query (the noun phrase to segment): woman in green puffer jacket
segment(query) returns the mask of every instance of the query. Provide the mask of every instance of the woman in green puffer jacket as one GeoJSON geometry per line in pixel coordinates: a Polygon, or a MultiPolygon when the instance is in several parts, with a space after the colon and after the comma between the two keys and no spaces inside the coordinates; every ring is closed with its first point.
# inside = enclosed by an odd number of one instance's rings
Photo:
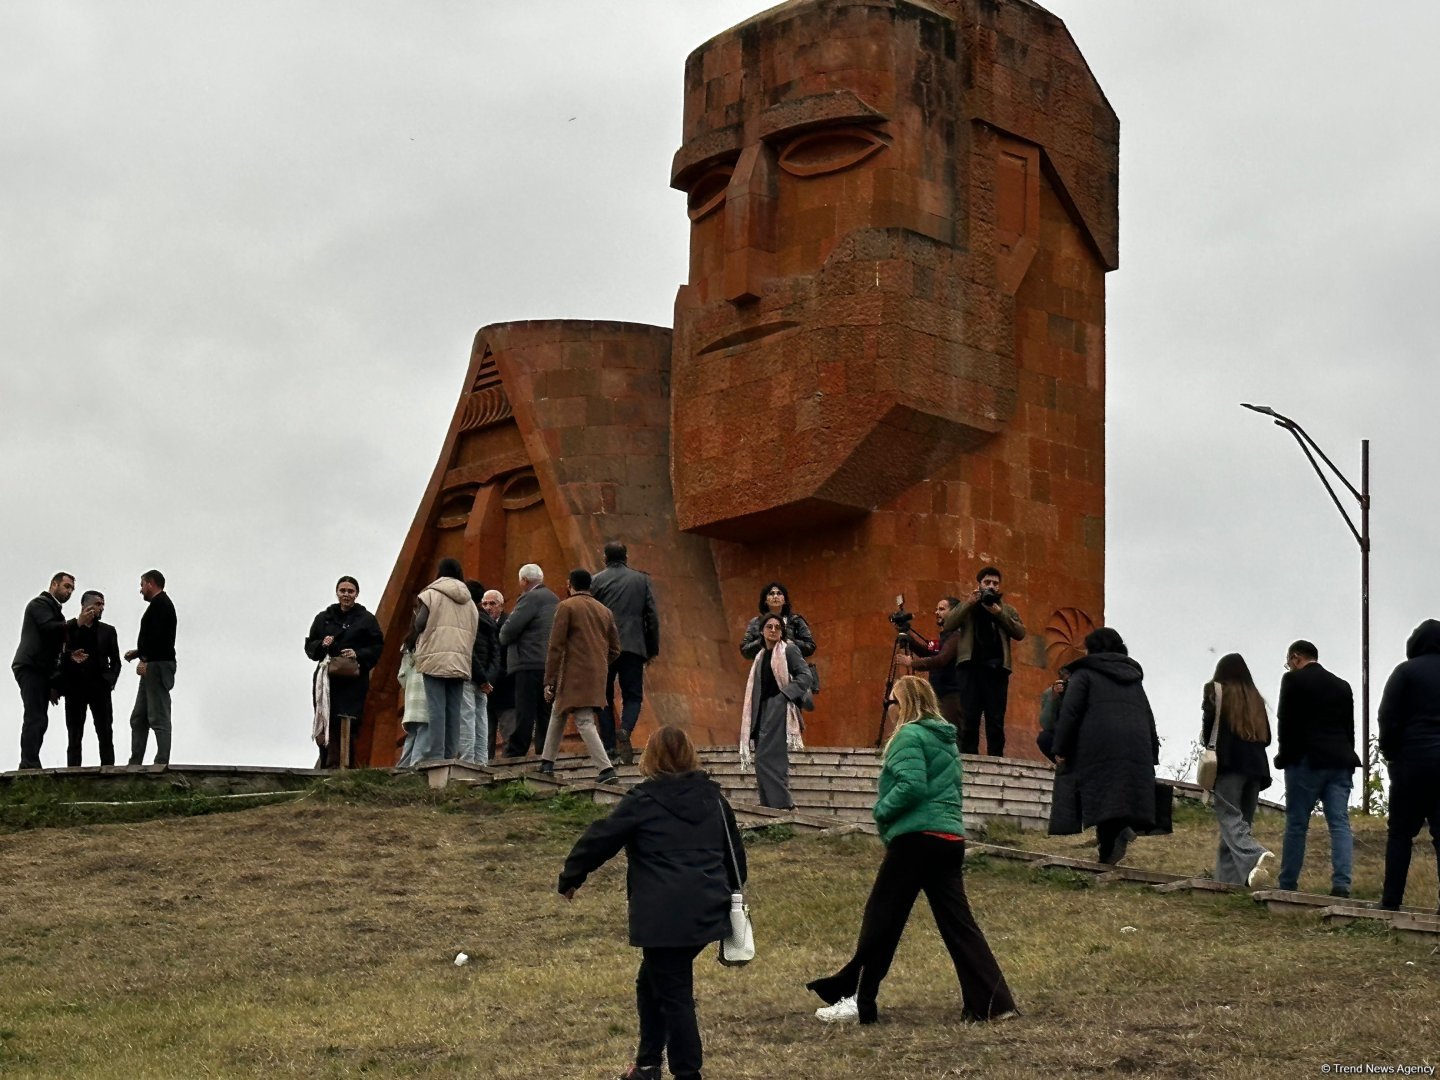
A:
{"type": "Polygon", "coordinates": [[[876,1022],[878,988],[888,971],[917,895],[923,889],[959,979],[966,1019],[981,1021],[1007,1019],[1017,1015],[1012,996],[994,957],[969,908],[963,881],[964,847],[960,761],[955,727],[942,719],[934,692],[924,679],[909,675],[896,681],[889,706],[896,725],[885,752],[873,814],[887,850],[866,905],[855,954],[838,973],[806,984],[829,1005],[816,1011],[822,1022],[876,1022]]]}

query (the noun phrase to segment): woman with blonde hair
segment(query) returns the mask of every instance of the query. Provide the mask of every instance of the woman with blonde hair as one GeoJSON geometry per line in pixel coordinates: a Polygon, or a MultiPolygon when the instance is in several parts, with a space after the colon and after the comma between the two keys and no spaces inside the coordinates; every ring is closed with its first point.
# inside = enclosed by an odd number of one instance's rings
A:
{"type": "Polygon", "coordinates": [[[938,700],[928,681],[912,675],[898,679],[887,705],[895,727],[885,749],[873,815],[886,851],[866,905],[855,953],[838,973],[806,984],[829,1006],[816,1010],[822,1022],[876,1022],[878,988],[887,974],[916,897],[923,890],[959,979],[966,1020],[1004,1020],[1017,1015],[1009,988],[969,906],[963,882],[964,842],[962,807],[962,773],[956,727],[941,718],[938,700]]]}
{"type": "Polygon", "coordinates": [[[695,749],[684,729],[665,725],[649,737],[639,766],[645,780],[629,790],[608,817],[590,825],[573,848],[559,876],[557,890],[569,901],[590,874],[625,847],[628,859],[627,884],[630,943],[643,951],[635,986],[640,1035],[634,1063],[622,1076],[631,1080],[660,1080],[663,1054],[675,1078],[701,1077],[702,1049],[693,993],[693,961],[704,946],[728,936],[731,893],[743,887],[747,871],[743,844],[731,809],[718,786],[700,767],[695,749]]]}
{"type": "Polygon", "coordinates": [[[1253,837],[1252,827],[1260,792],[1270,785],[1271,777],[1265,748],[1272,742],[1265,703],[1241,654],[1229,654],[1219,658],[1212,681],[1205,686],[1202,698],[1202,743],[1215,746],[1217,770],[1213,793],[1213,808],[1220,832],[1214,875],[1216,881],[1248,886],[1260,885],[1269,872],[1263,865],[1275,856],[1253,837]],[[1216,733],[1218,700],[1219,729],[1216,733]]]}

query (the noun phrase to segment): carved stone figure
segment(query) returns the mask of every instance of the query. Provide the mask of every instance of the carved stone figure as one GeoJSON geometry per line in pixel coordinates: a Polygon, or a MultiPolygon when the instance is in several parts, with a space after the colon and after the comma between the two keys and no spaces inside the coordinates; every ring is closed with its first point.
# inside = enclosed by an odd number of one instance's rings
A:
{"type": "MultiPolygon", "coordinates": [[[[597,566],[605,539],[625,539],[633,564],[651,572],[662,613],[664,652],[650,670],[642,728],[658,719],[686,723],[700,742],[734,742],[745,666],[735,647],[764,582],[780,578],[814,631],[823,690],[806,722],[808,745],[866,745],[876,740],[893,631],[884,618],[899,591],[924,607],[968,584],[987,561],[1003,567],[1009,601],[1035,617],[1065,607],[1104,612],[1104,274],[1117,265],[1118,121],[1062,22],[1030,0],[791,0],[717,36],[687,58],[683,131],[670,182],[688,194],[691,268],[676,298],[674,338],[662,328],[607,323],[529,322],[482,328],[445,446],[380,608],[388,642],[399,642],[410,596],[444,554],[508,596],[519,564],[538,561],[556,581],[573,565],[597,566]]],[[[1037,634],[1017,650],[1011,713],[1012,745],[1030,754],[1027,708],[1047,683],[1045,639],[1037,634]]],[[[380,690],[398,657],[387,654],[378,673],[360,749],[377,765],[393,760],[397,696],[380,690]]]]}

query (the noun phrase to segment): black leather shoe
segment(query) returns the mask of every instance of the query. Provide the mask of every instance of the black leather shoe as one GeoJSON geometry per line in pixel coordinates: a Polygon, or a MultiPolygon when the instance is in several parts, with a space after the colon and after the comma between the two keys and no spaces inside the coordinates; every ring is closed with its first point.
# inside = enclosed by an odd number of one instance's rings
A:
{"type": "Polygon", "coordinates": [[[1350,889],[1345,887],[1335,886],[1330,891],[1330,896],[1341,898],[1350,898],[1351,894],[1350,889]]]}
{"type": "Polygon", "coordinates": [[[554,771],[554,766],[553,762],[546,760],[542,760],[539,767],[538,772],[543,775],[553,775],[554,771]]]}

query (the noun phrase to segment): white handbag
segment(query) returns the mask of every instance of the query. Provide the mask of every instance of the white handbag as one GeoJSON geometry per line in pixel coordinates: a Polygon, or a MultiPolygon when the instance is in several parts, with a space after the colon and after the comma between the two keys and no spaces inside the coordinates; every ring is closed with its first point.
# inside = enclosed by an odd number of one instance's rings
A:
{"type": "MultiPolygon", "coordinates": [[[[729,966],[741,966],[753,960],[755,953],[753,929],[749,908],[745,901],[744,892],[737,890],[731,894],[729,914],[730,929],[728,935],[719,942],[717,958],[720,963],[729,966]]],[[[741,880],[723,804],[716,803],[720,808],[721,823],[726,839],[727,850],[735,882],[741,880]]]]}
{"type": "Polygon", "coordinates": [[[1199,760],[1197,768],[1197,785],[1207,792],[1213,791],[1218,775],[1218,758],[1215,747],[1221,723],[1222,683],[1213,682],[1215,707],[1211,733],[1208,743],[1199,760]]]}

